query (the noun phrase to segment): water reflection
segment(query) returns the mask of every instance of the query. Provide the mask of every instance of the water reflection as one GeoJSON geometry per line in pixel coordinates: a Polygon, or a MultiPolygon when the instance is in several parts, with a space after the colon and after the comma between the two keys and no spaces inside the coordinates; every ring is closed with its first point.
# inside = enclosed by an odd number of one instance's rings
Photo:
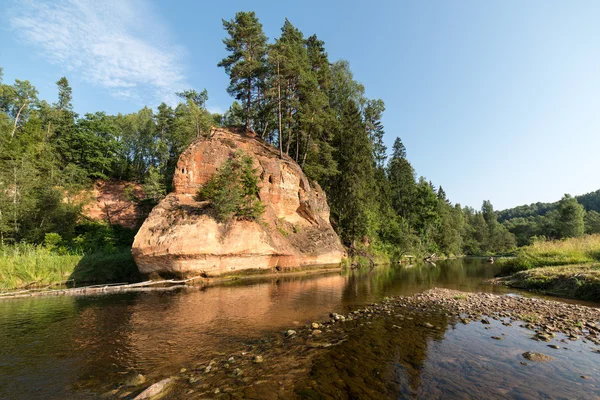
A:
{"type": "MultiPolygon", "coordinates": [[[[380,267],[373,270],[310,276],[287,276],[202,288],[193,288],[181,291],[133,293],[92,297],[69,297],[0,300],[0,398],[85,398],[104,391],[116,382],[121,382],[134,372],[142,373],[150,379],[170,375],[198,360],[209,358],[217,352],[228,353],[242,342],[259,339],[269,332],[287,329],[291,326],[327,318],[330,311],[348,311],[388,296],[413,294],[435,286],[470,291],[506,292],[505,288],[484,284],[483,280],[493,277],[499,267],[477,260],[452,260],[433,265],[380,267]]],[[[412,347],[395,349],[413,389],[419,386],[427,339],[441,339],[442,332],[419,329],[415,320],[413,328],[408,322],[396,336],[416,335],[412,347]]],[[[446,326],[443,319],[435,322],[440,328],[446,326]]]]}

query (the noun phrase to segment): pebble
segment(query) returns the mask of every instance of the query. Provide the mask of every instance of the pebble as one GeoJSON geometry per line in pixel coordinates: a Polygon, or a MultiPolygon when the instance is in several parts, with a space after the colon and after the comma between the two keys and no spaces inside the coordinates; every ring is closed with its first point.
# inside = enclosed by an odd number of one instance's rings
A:
{"type": "Polygon", "coordinates": [[[173,379],[172,378],[168,378],[160,381],[152,385],[145,390],[137,396],[134,400],[143,400],[150,399],[156,396],[162,392],[172,383],[173,379]]]}
{"type": "Polygon", "coordinates": [[[553,359],[553,357],[546,355],[542,353],[532,352],[526,352],[522,354],[523,357],[531,361],[536,362],[544,362],[549,361],[553,359]]]}
{"type": "Polygon", "coordinates": [[[137,374],[132,377],[126,382],[126,386],[133,387],[138,386],[146,382],[146,378],[141,374],[137,374]]]}

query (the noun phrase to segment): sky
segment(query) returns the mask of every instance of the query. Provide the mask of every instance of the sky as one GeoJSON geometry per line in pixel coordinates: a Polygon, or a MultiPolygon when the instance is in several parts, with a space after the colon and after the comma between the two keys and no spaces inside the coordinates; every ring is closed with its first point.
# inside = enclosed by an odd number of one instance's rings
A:
{"type": "Polygon", "coordinates": [[[255,11],[270,41],[277,37],[286,17],[308,37],[315,33],[325,44],[331,61],[348,59],[356,79],[365,85],[367,98],[381,98],[387,105],[383,120],[388,149],[399,136],[407,147],[408,157],[418,175],[443,187],[451,201],[478,208],[487,198],[498,210],[522,204],[557,201],[566,193],[574,195],[600,190],[600,2],[579,0],[574,2],[545,0],[365,1],[245,1],[229,0],[224,2],[124,0],[56,0],[48,1],[4,0],[0,12],[0,65],[4,70],[4,84],[18,79],[31,81],[40,91],[40,98],[53,102],[57,96],[55,82],[65,75],[73,88],[74,108],[80,114],[102,110],[112,114],[135,112],[145,105],[156,107],[161,101],[176,102],[175,92],[188,88],[209,90],[208,109],[213,112],[225,112],[233,100],[227,93],[228,77],[216,64],[226,55],[222,19],[232,19],[237,11],[255,11]]]}

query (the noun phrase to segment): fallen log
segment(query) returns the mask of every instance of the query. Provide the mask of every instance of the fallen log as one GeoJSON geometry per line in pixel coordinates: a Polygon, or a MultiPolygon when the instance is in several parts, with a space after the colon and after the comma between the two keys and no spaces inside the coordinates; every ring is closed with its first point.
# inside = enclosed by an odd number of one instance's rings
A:
{"type": "Polygon", "coordinates": [[[144,291],[152,289],[157,289],[157,285],[164,285],[163,289],[176,288],[198,279],[203,279],[203,276],[197,276],[177,281],[174,279],[154,281],[146,281],[132,284],[128,283],[111,283],[64,289],[47,289],[50,287],[43,289],[30,289],[11,292],[0,293],[0,299],[5,298],[30,297],[52,295],[83,295],[101,293],[106,293],[124,291],[133,291],[137,290],[144,291]]]}

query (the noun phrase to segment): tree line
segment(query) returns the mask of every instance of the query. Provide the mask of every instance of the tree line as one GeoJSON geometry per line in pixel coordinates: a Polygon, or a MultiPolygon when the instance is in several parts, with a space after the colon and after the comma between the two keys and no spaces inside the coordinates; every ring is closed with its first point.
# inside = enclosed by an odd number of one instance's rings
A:
{"type": "Polygon", "coordinates": [[[539,238],[558,239],[600,233],[600,190],[575,197],[566,194],[560,201],[553,203],[536,203],[516,207],[499,212],[499,219],[506,228],[515,235],[518,246],[526,245],[539,238]]]}
{"type": "Polygon", "coordinates": [[[157,202],[169,192],[178,156],[193,140],[210,131],[211,126],[244,126],[255,131],[258,137],[294,159],[310,179],[319,183],[328,195],[332,223],[345,245],[352,249],[360,248],[395,256],[405,253],[426,254],[480,254],[510,250],[515,244],[515,237],[498,219],[491,203],[487,200],[479,210],[454,204],[447,198],[443,188],[416,174],[407,157],[407,151],[400,138],[396,138],[389,155],[383,140],[385,131],[382,119],[386,107],[382,99],[367,99],[364,86],[356,80],[347,61],[330,61],[323,41],[315,35],[307,37],[286,18],[279,37],[270,42],[254,12],[238,12],[232,20],[224,20],[226,57],[217,64],[229,75],[228,92],[236,99],[224,115],[212,114],[206,110],[207,92],[192,89],[177,93],[181,101],[174,107],[162,102],[156,110],[146,107],[135,113],[112,115],[100,112],[77,115],[72,106],[72,90],[66,78],[57,81],[57,100],[51,104],[37,97],[37,91],[30,82],[17,80],[11,85],[0,82],[0,230],[2,243],[42,243],[50,232],[57,234],[65,241],[76,241],[82,234],[81,200],[76,195],[99,179],[117,179],[141,183],[149,201],[157,202]]]}
{"type": "Polygon", "coordinates": [[[42,243],[49,233],[57,234],[69,244],[86,236],[101,236],[95,241],[107,239],[97,231],[107,232],[106,228],[91,224],[82,217],[82,190],[90,188],[96,180],[123,180],[142,184],[149,202],[156,202],[169,191],[179,154],[194,140],[214,124],[213,117],[206,109],[207,93],[188,90],[178,94],[182,101],[174,108],[162,102],[155,111],[147,107],[130,114],[109,115],[103,112],[88,113],[82,116],[73,111],[72,90],[65,76],[56,81],[57,99],[52,104],[38,98],[38,91],[29,81],[16,79],[13,84],[4,84],[0,68],[0,240],[2,244],[23,242],[42,243]]]}
{"type": "Polygon", "coordinates": [[[246,125],[262,138],[299,163],[309,178],[318,182],[328,195],[332,221],[344,244],[351,249],[362,246],[398,255],[407,252],[446,254],[475,254],[508,250],[514,246],[514,236],[498,222],[491,203],[484,202],[482,209],[463,208],[450,202],[441,186],[437,188],[423,177],[418,178],[407,157],[407,151],[400,138],[396,138],[390,156],[383,140],[385,131],[382,121],[385,105],[382,99],[367,99],[364,86],[355,79],[347,61],[330,61],[323,42],[315,34],[307,37],[286,18],[280,36],[270,42],[254,12],[238,12],[232,20],[222,20],[226,35],[223,41],[228,54],[219,64],[229,76],[228,92],[236,99],[226,114],[226,121],[246,125]]]}

